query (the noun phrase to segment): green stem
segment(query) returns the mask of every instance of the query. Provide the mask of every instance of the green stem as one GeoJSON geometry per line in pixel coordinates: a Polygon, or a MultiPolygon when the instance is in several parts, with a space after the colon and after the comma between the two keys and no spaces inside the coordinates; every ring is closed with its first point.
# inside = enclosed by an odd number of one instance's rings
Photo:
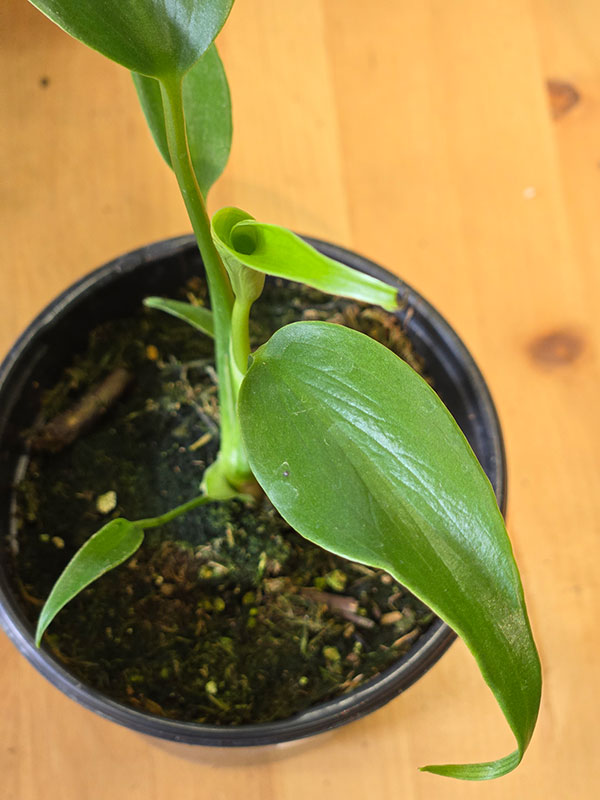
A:
{"type": "Polygon", "coordinates": [[[232,318],[234,298],[228,275],[212,240],[210,224],[203,196],[198,184],[192,164],[186,132],[182,93],[182,82],[180,78],[162,78],[161,89],[165,118],[165,124],[171,161],[192,225],[205,266],[214,319],[216,369],[219,379],[219,396],[221,440],[218,462],[226,480],[236,488],[253,479],[242,445],[237,412],[237,392],[239,387],[235,379],[230,351],[232,318]]]}
{"type": "Polygon", "coordinates": [[[232,314],[231,345],[231,350],[234,363],[242,378],[248,368],[248,358],[250,354],[249,327],[249,318],[252,302],[238,296],[235,299],[232,314]]]}
{"type": "Polygon", "coordinates": [[[178,506],[163,514],[156,517],[137,520],[134,524],[144,529],[158,527],[167,523],[179,516],[199,506],[214,500],[206,495],[202,495],[178,506]]]}

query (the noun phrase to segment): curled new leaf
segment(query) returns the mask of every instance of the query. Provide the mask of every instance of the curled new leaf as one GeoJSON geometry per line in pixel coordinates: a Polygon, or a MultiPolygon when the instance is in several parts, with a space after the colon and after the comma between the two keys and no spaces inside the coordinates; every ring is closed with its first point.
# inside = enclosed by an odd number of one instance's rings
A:
{"type": "Polygon", "coordinates": [[[397,289],[375,278],[353,269],[322,254],[287,229],[274,225],[259,223],[243,210],[235,208],[223,208],[213,216],[212,225],[213,238],[223,260],[230,270],[241,264],[259,272],[303,283],[321,291],[355,299],[393,310],[398,308],[397,289]]]}
{"type": "Polygon", "coordinates": [[[132,555],[141,545],[144,535],[143,528],[137,524],[121,518],[117,518],[110,521],[94,534],[85,543],[75,554],[65,568],[55,584],[43,607],[38,621],[35,640],[38,646],[47,627],[62,608],[82,590],[102,575],[120,564],[132,555]]]}
{"type": "Polygon", "coordinates": [[[541,683],[540,666],[529,624],[519,575],[493,490],[463,434],[436,394],[411,368],[383,346],[360,333],[328,323],[304,322],[282,327],[256,353],[240,389],[239,411],[248,459],[259,482],[281,515],[303,536],[337,554],[388,571],[443,618],[467,643],[517,738],[517,752],[489,763],[427,767],[429,771],[470,780],[496,777],[513,769],[520,761],[534,729],[540,701],[541,683]]]}
{"type": "Polygon", "coordinates": [[[129,0],[31,0],[29,1],[70,35],[134,72],[159,78],[167,76],[182,77],[209,47],[227,19],[234,0],[129,0]]]}
{"type": "MultiPolygon", "coordinates": [[[[226,75],[216,48],[213,44],[183,78],[183,101],[188,142],[194,171],[204,197],[221,174],[228,160],[232,136],[231,101],[226,75]]],[[[170,167],[171,161],[167,140],[162,96],[159,82],[154,78],[132,73],[143,111],[159,151],[170,167]]]]}

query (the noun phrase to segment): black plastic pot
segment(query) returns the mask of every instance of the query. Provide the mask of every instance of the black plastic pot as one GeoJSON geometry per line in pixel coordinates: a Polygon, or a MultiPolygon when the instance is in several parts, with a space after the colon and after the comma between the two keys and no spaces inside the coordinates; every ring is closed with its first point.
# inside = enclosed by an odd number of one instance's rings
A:
{"type": "MultiPolygon", "coordinates": [[[[16,533],[11,529],[12,487],[17,480],[25,458],[19,432],[32,424],[38,407],[40,392],[55,381],[75,350],[94,326],[108,319],[126,315],[138,308],[146,295],[166,294],[203,269],[193,238],[188,236],[153,244],[120,257],[83,278],[52,302],[22,334],[0,368],[0,533],[3,543],[16,533]]],[[[394,666],[351,693],[316,706],[292,718],[277,722],[229,727],[180,722],[148,714],[120,704],[78,681],[48,652],[34,647],[33,633],[10,581],[6,555],[0,567],[0,621],[9,637],[32,664],[61,691],[102,716],[140,732],[168,740],[200,745],[244,747],[286,742],[321,733],[361,717],[386,703],[412,684],[438,660],[456,636],[441,620],[434,621],[405,657],[401,658],[394,666]]],[[[347,250],[316,240],[307,240],[325,254],[398,287],[406,304],[399,315],[418,353],[423,356],[437,390],[466,435],[494,487],[500,508],[504,511],[506,499],[506,464],[498,417],[483,377],[463,343],[439,313],[410,287],[375,264],[347,250]]]]}

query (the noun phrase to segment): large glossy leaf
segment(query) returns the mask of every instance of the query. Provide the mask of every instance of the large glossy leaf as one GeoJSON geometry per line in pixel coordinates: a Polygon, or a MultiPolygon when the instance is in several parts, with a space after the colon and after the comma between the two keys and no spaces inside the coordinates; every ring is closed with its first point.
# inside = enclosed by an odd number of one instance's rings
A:
{"type": "MultiPolygon", "coordinates": [[[[222,63],[215,46],[213,44],[186,75],[183,81],[183,101],[189,147],[193,165],[200,188],[205,197],[213,184],[221,174],[227,162],[231,146],[232,132],[231,103],[228,83],[222,63]]],[[[157,146],[166,162],[172,166],[167,141],[162,97],[159,82],[153,78],[133,73],[133,78],[144,113],[157,146]]]]}
{"type": "Polygon", "coordinates": [[[377,279],[360,272],[323,255],[287,229],[278,226],[260,223],[241,209],[231,207],[222,209],[213,216],[212,224],[213,238],[223,260],[230,271],[235,270],[240,264],[266,274],[301,282],[322,291],[368,302],[390,310],[398,309],[397,289],[377,279]]]}
{"type": "Polygon", "coordinates": [[[118,518],[110,521],[98,531],[78,550],[60,575],[43,607],[38,621],[36,633],[36,642],[38,646],[47,627],[62,608],[82,590],[102,575],[120,564],[132,555],[143,542],[144,532],[142,527],[125,519],[118,518]]]}
{"type": "Polygon", "coordinates": [[[181,76],[193,65],[208,48],[225,22],[234,0],[29,0],[41,11],[72,36],[132,71],[156,77],[181,76]]]}
{"type": "Polygon", "coordinates": [[[539,707],[541,683],[539,662],[529,625],[520,580],[502,518],[490,484],[460,429],[432,389],[407,365],[380,344],[355,331],[327,323],[309,322],[292,324],[279,330],[256,354],[241,387],[239,410],[248,459],[258,480],[282,516],[305,537],[338,554],[388,571],[448,622],[469,646],[517,738],[518,750],[506,758],[483,764],[431,766],[430,771],[471,780],[497,777],[518,765],[533,731],[539,707]]]}

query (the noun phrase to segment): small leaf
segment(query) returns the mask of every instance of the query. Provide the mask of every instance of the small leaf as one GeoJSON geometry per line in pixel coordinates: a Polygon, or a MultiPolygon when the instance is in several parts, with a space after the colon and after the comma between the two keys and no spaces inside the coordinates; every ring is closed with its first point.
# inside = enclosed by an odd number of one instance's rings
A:
{"type": "Polygon", "coordinates": [[[76,553],[67,565],[55,584],[41,611],[37,626],[35,640],[38,647],[46,629],[61,609],[83,589],[105,573],[122,563],[136,551],[143,541],[144,533],[141,527],[125,519],[118,518],[110,521],[88,539],[76,553]]]}
{"type": "Polygon", "coordinates": [[[203,307],[184,302],[166,298],[154,297],[148,297],[143,300],[145,306],[154,309],[160,310],[188,323],[208,336],[214,339],[214,326],[213,315],[211,311],[203,307]]]}
{"type": "Polygon", "coordinates": [[[521,759],[533,731],[539,707],[541,687],[540,666],[527,615],[519,575],[493,490],[462,432],[433,390],[404,362],[380,344],[358,332],[327,323],[303,322],[282,327],[256,354],[240,389],[239,410],[243,437],[251,469],[278,511],[301,535],[339,555],[388,571],[443,618],[467,643],[517,738],[518,752],[487,764],[453,765],[425,768],[443,774],[472,780],[495,777],[513,769],[521,759]]]}
{"type": "MultiPolygon", "coordinates": [[[[228,159],[231,146],[232,132],[231,105],[228,83],[222,63],[215,46],[211,46],[199,61],[189,70],[183,81],[183,100],[189,147],[195,174],[204,197],[223,171],[228,159]]],[[[166,134],[162,96],[159,83],[156,79],[134,73],[132,75],[144,113],[156,144],[167,164],[171,166],[166,134]]]]}
{"type": "Polygon", "coordinates": [[[266,274],[304,283],[321,291],[339,295],[378,305],[389,310],[398,309],[398,297],[396,288],[323,255],[287,229],[278,226],[259,223],[239,208],[224,208],[217,212],[212,219],[213,238],[221,256],[230,270],[237,263],[266,274]]]}
{"type": "Polygon", "coordinates": [[[69,34],[118,63],[135,72],[155,77],[182,77],[208,48],[228,17],[234,0],[131,0],[30,0],[30,2],[69,34]]]}
{"type": "Polygon", "coordinates": [[[172,164],[168,146],[164,114],[164,107],[159,79],[132,72],[132,77],[138,96],[139,101],[147,123],[157,148],[168,166],[172,168],[172,164]]]}

